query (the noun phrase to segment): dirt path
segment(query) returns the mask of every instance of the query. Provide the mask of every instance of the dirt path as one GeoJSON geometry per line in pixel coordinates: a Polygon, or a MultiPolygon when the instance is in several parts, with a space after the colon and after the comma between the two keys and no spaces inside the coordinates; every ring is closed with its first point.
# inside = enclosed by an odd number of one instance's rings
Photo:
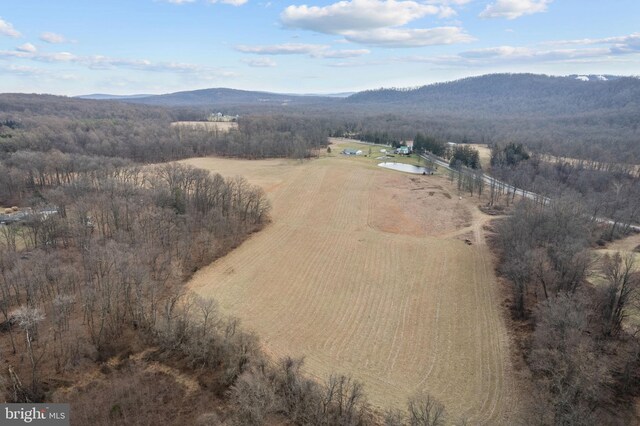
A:
{"type": "Polygon", "coordinates": [[[502,315],[491,255],[484,242],[482,225],[485,218],[471,202],[450,196],[446,179],[433,176],[414,176],[364,166],[339,156],[301,163],[234,162],[237,172],[221,159],[196,159],[188,162],[229,175],[241,174],[266,188],[273,203],[273,223],[225,257],[197,273],[189,286],[199,293],[217,298],[224,311],[240,317],[246,327],[255,330],[273,356],[305,356],[306,372],[324,381],[331,373],[347,373],[364,382],[371,402],[377,406],[402,408],[413,391],[425,390],[444,403],[453,421],[464,416],[472,424],[517,424],[522,398],[513,375],[507,331],[502,315]],[[466,228],[474,242],[471,247],[456,237],[457,232],[466,228]]]}

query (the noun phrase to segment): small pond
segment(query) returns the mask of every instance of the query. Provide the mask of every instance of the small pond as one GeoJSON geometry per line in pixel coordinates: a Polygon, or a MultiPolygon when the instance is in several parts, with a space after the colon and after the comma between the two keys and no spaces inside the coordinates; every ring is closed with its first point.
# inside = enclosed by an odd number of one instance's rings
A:
{"type": "Polygon", "coordinates": [[[378,163],[378,166],[390,169],[409,173],[418,174],[431,174],[430,169],[423,167],[417,166],[401,163],[388,162],[378,163]]]}

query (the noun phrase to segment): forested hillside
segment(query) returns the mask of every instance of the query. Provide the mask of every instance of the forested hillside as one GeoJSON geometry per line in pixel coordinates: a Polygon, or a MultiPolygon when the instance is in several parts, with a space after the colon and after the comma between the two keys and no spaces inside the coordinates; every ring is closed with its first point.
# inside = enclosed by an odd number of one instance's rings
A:
{"type": "Polygon", "coordinates": [[[319,96],[305,95],[298,96],[254,91],[237,90],[225,88],[212,88],[199,90],[178,92],[174,93],[153,96],[124,99],[128,102],[152,105],[175,106],[205,107],[243,105],[251,105],[249,106],[262,105],[269,106],[274,105],[278,106],[320,104],[332,103],[332,98],[319,96]]]}
{"type": "Polygon", "coordinates": [[[436,113],[475,113],[481,116],[519,117],[525,114],[533,114],[546,117],[558,115],[581,114],[589,112],[605,112],[614,110],[619,113],[636,112],[640,109],[640,79],[628,77],[605,80],[583,81],[573,77],[555,77],[531,74],[492,74],[479,77],[473,77],[451,82],[429,85],[414,89],[384,89],[361,92],[350,96],[346,101],[351,104],[382,104],[405,108],[409,111],[420,111],[436,113]]]}
{"type": "Polygon", "coordinates": [[[185,120],[201,120],[206,116],[202,110],[179,108],[170,109],[143,105],[132,105],[121,102],[86,100],[44,95],[1,94],[0,99],[0,158],[5,158],[16,151],[30,151],[45,152],[56,150],[62,153],[124,158],[146,163],[173,160],[187,157],[211,154],[249,158],[282,157],[305,157],[310,155],[310,151],[325,144],[329,131],[326,119],[284,117],[279,115],[242,117],[238,129],[231,132],[213,132],[195,128],[176,128],[171,126],[171,122],[185,120]]]}
{"type": "Polygon", "coordinates": [[[485,143],[524,143],[531,150],[555,155],[602,161],[625,163],[640,163],[640,149],[638,125],[640,114],[640,79],[631,77],[593,76],[587,82],[577,76],[562,77],[528,74],[494,74],[425,86],[413,89],[383,89],[360,92],[345,98],[286,95],[225,89],[209,89],[124,100],[128,102],[198,109],[201,115],[220,110],[230,114],[285,114],[289,116],[324,118],[330,120],[334,129],[344,129],[345,133],[358,134],[384,132],[392,139],[400,140],[412,138],[418,131],[446,141],[485,143]]]}

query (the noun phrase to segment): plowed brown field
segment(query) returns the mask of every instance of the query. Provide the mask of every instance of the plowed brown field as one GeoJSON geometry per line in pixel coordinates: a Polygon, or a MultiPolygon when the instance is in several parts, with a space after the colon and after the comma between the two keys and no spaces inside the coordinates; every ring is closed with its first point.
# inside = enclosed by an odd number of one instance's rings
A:
{"type": "Polygon", "coordinates": [[[192,159],[185,162],[229,176],[241,175],[266,189],[273,204],[273,223],[226,256],[197,273],[190,284],[193,291],[217,298],[223,311],[241,318],[245,327],[256,331],[268,352],[274,356],[305,356],[306,372],[324,381],[332,372],[347,373],[364,382],[371,403],[383,408],[405,406],[407,397],[422,388],[444,403],[453,420],[464,416],[472,424],[516,424],[522,403],[511,363],[508,337],[490,253],[484,242],[481,223],[484,219],[471,200],[460,200],[445,177],[409,175],[373,167],[369,163],[336,155],[302,163],[282,160],[250,161],[218,159],[192,159]],[[472,239],[473,245],[465,245],[464,238],[472,239]]]}

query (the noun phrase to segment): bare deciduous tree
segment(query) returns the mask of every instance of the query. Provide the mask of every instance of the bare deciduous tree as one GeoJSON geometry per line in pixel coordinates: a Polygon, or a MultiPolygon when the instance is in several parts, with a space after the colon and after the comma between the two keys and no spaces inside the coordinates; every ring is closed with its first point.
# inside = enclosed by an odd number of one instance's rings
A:
{"type": "Polygon", "coordinates": [[[640,289],[640,277],[636,270],[634,253],[628,253],[623,256],[616,252],[612,257],[605,253],[602,263],[602,272],[606,280],[606,285],[604,289],[602,300],[603,332],[605,336],[617,336],[621,332],[623,321],[627,317],[630,306],[637,298],[637,294],[640,289]]]}
{"type": "Polygon", "coordinates": [[[45,352],[43,347],[38,354],[34,347],[34,342],[37,338],[38,334],[38,324],[46,318],[43,313],[37,308],[31,308],[23,305],[14,312],[14,317],[17,323],[25,333],[27,354],[28,354],[31,366],[32,383],[31,390],[35,395],[38,391],[39,382],[38,371],[38,366],[45,352]]]}
{"type": "Polygon", "coordinates": [[[423,392],[419,392],[410,398],[408,404],[409,425],[414,426],[441,426],[445,424],[445,410],[443,405],[430,395],[423,392]]]}

